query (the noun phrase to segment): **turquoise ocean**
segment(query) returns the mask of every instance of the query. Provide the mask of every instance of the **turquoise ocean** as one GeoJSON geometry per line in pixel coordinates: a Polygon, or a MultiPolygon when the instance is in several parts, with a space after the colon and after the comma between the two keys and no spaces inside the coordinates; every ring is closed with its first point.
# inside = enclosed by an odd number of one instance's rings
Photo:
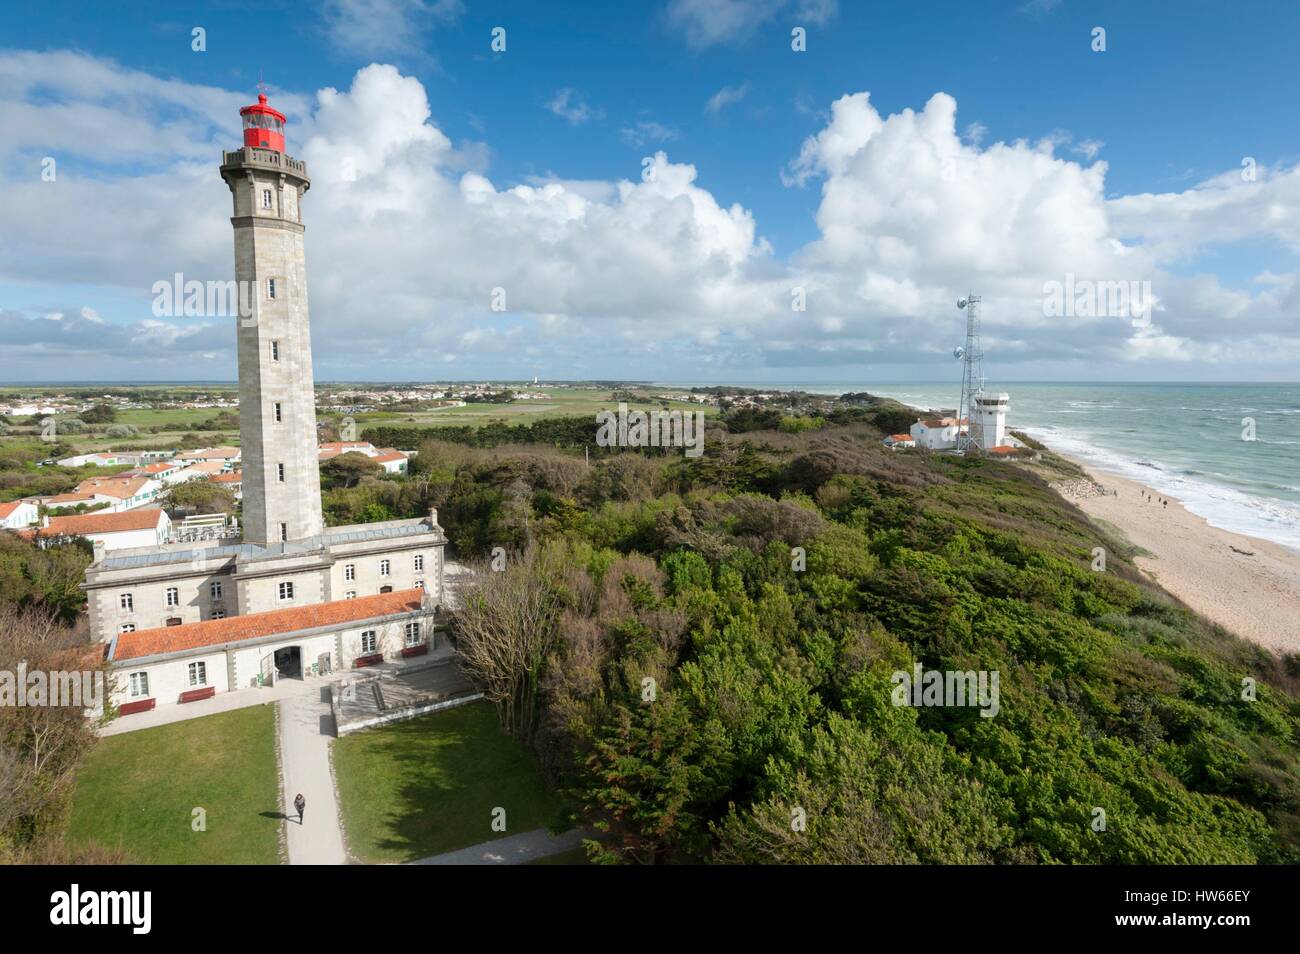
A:
{"type": "MultiPolygon", "coordinates": [[[[1300,553],[1300,384],[1232,384],[998,383],[990,380],[986,389],[1010,393],[1008,425],[1089,466],[1135,480],[1176,499],[1214,526],[1277,543],[1300,553]]],[[[958,400],[958,383],[749,383],[741,386],[834,394],[864,390],[924,409],[956,408],[958,400]]]]}

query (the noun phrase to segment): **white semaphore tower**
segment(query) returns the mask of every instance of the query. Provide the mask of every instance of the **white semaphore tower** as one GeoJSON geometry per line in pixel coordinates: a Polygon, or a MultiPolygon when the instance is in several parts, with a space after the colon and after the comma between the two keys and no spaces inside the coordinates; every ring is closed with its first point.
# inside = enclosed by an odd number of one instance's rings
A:
{"type": "Polygon", "coordinates": [[[307,539],[323,531],[322,513],[301,200],[310,185],[304,163],[284,153],[284,115],[268,105],[263,93],[256,104],[241,108],[245,143],[240,150],[224,152],[220,172],[232,195],[236,279],[241,290],[241,309],[247,304],[250,313],[240,315],[237,332],[241,446],[243,474],[243,534],[245,542],[263,545],[307,539]]]}

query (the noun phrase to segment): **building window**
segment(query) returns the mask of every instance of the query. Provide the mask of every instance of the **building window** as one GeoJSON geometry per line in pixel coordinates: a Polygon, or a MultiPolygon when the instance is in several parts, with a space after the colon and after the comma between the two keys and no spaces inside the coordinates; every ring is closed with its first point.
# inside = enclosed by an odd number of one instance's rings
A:
{"type": "Polygon", "coordinates": [[[351,581],[355,580],[355,564],[346,564],[344,568],[344,577],[345,581],[351,581]]]}
{"type": "Polygon", "coordinates": [[[361,654],[373,654],[376,650],[377,644],[376,635],[376,631],[372,630],[368,630],[361,633],[361,654]]]}
{"type": "Polygon", "coordinates": [[[267,278],[267,298],[273,300],[277,298],[276,278],[267,278]]]}
{"type": "Polygon", "coordinates": [[[166,607],[174,607],[179,605],[179,596],[178,589],[174,587],[170,587],[165,590],[166,598],[166,607]]]}
{"type": "Polygon", "coordinates": [[[188,663],[188,669],[189,685],[192,687],[206,686],[206,662],[199,661],[188,663]]]}
{"type": "Polygon", "coordinates": [[[272,209],[272,193],[270,189],[263,189],[262,196],[262,207],[265,209],[272,209]]]}
{"type": "Polygon", "coordinates": [[[357,595],[356,591],[347,591],[344,598],[348,600],[355,599],[357,595]]]}
{"type": "Polygon", "coordinates": [[[172,617],[167,619],[165,625],[169,627],[182,625],[183,621],[180,617],[172,617]]]}
{"type": "Polygon", "coordinates": [[[391,565],[390,561],[387,559],[380,560],[379,573],[380,577],[386,577],[390,575],[391,565]]]}
{"type": "Polygon", "coordinates": [[[132,593],[124,593],[120,595],[120,603],[121,609],[129,612],[134,610],[133,597],[132,593]]]}
{"type": "Polygon", "coordinates": [[[223,596],[223,589],[221,581],[212,581],[210,584],[210,596],[211,600],[216,601],[221,600],[223,596]]]}
{"type": "Polygon", "coordinates": [[[277,423],[281,423],[283,419],[282,402],[275,402],[273,406],[273,411],[274,421],[277,423]]]}
{"type": "Polygon", "coordinates": [[[279,600],[283,601],[292,600],[294,595],[294,584],[291,582],[281,582],[278,586],[278,590],[279,600]]]}
{"type": "Polygon", "coordinates": [[[273,361],[279,361],[279,345],[278,340],[271,340],[271,357],[273,361]]]}
{"type": "Polygon", "coordinates": [[[136,672],[130,674],[129,681],[130,686],[129,693],[132,698],[140,698],[149,696],[149,687],[148,674],[145,672],[136,672]]]}
{"type": "Polygon", "coordinates": [[[393,592],[393,587],[390,585],[385,585],[380,588],[379,593],[382,594],[387,594],[393,592]]]}
{"type": "Polygon", "coordinates": [[[414,556],[414,565],[413,567],[415,571],[419,572],[424,570],[424,557],[421,553],[414,556]]]}
{"type": "Polygon", "coordinates": [[[211,617],[213,619],[223,619],[227,616],[223,609],[213,609],[211,617]]]}
{"type": "Polygon", "coordinates": [[[424,589],[424,580],[416,580],[414,584],[414,588],[424,589]]]}
{"type": "Polygon", "coordinates": [[[120,628],[120,633],[130,633],[136,631],[136,625],[131,623],[123,624],[120,628]]]}
{"type": "Polygon", "coordinates": [[[410,647],[420,644],[421,627],[419,622],[409,622],[405,624],[405,646],[410,647]]]}
{"type": "Polygon", "coordinates": [[[277,463],[277,476],[278,482],[285,482],[285,465],[282,463],[277,463]]]}
{"type": "Polygon", "coordinates": [[[280,538],[282,542],[287,542],[288,538],[288,530],[287,523],[280,523],[280,538]]]}

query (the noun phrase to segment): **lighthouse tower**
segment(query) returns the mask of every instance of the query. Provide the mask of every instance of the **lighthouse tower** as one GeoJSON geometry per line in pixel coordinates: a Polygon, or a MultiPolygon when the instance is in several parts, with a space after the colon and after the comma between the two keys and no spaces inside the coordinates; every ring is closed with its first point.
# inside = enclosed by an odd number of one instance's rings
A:
{"type": "Polygon", "coordinates": [[[242,108],[244,147],[224,152],[220,172],[233,197],[235,276],[241,290],[237,335],[245,542],[265,545],[309,538],[323,530],[301,199],[310,186],[304,163],[284,153],[285,116],[270,106],[263,93],[256,104],[242,108]]]}

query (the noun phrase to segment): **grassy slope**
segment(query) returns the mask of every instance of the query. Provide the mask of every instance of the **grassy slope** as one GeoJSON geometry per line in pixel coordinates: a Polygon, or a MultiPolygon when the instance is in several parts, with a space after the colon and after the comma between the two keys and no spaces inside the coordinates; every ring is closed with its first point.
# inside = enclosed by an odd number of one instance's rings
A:
{"type": "Polygon", "coordinates": [[[352,854],[367,862],[403,862],[546,826],[556,818],[560,802],[544,788],[534,763],[520,746],[500,731],[494,709],[486,703],[477,703],[346,736],[334,744],[334,763],[342,813],[352,854]],[[490,828],[495,807],[506,808],[507,832],[495,832],[490,828]]]}
{"type": "Polygon", "coordinates": [[[122,846],[136,862],[166,864],[273,864],[279,862],[281,829],[273,706],[257,706],[101,739],[79,771],[68,838],[75,843],[93,840],[109,846],[122,846]],[[191,831],[192,811],[197,806],[206,810],[206,832],[191,831]]]}

